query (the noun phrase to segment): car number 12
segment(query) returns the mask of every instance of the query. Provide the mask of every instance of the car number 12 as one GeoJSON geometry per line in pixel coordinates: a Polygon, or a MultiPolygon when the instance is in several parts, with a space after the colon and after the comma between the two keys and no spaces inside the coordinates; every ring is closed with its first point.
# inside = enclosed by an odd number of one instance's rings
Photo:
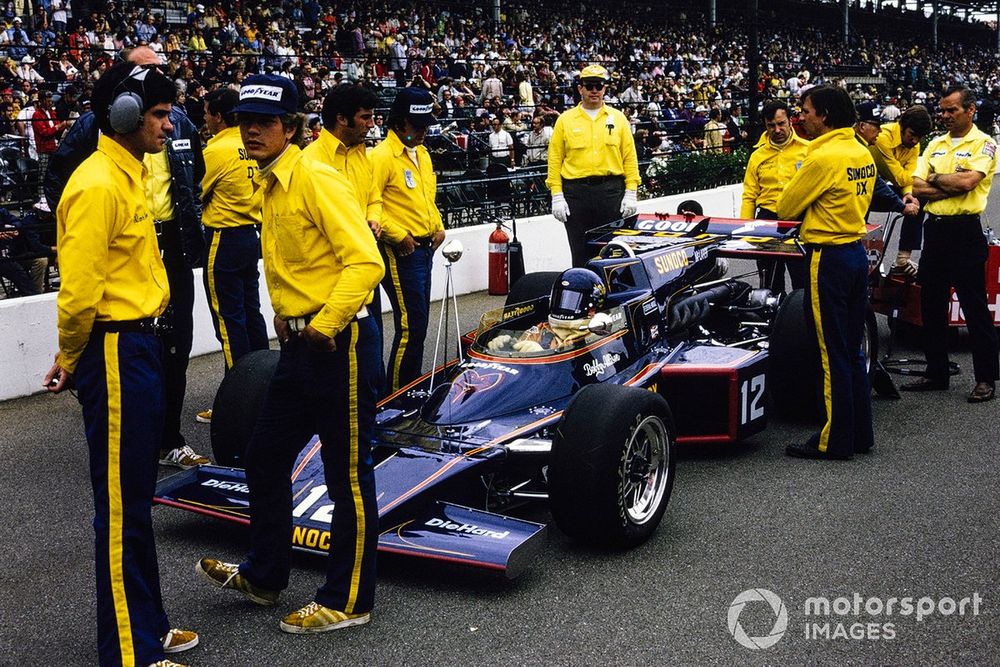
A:
{"type": "Polygon", "coordinates": [[[765,376],[762,374],[754,377],[749,380],[742,381],[740,393],[741,399],[741,426],[760,418],[764,416],[764,407],[760,404],[764,393],[765,385],[765,376]]]}

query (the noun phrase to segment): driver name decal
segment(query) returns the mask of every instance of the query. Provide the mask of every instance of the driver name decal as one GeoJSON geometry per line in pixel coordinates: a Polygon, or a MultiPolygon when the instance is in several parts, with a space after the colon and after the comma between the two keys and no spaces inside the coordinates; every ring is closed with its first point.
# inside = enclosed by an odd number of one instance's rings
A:
{"type": "Polygon", "coordinates": [[[613,367],[615,363],[621,359],[621,355],[616,353],[606,353],[600,358],[584,364],[584,371],[588,377],[601,374],[606,370],[613,367]]]}

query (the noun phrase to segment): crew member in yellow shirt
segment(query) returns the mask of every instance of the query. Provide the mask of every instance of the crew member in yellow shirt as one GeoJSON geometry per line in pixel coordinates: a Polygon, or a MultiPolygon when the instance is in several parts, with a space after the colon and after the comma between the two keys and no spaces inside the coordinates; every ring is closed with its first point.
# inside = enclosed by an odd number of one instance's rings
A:
{"type": "Polygon", "coordinates": [[[580,72],[578,87],[581,101],[579,105],[562,113],[556,121],[549,144],[547,185],[552,195],[552,215],[565,226],[574,268],[583,266],[594,254],[587,248],[586,231],[620,218],[634,215],[637,210],[637,190],[640,183],[637,155],[629,121],[621,111],[605,105],[604,98],[609,77],[608,71],[601,65],[588,65],[580,72]]]}
{"type": "MultiPolygon", "coordinates": [[[[892,185],[907,205],[912,204],[919,206],[919,201],[913,194],[913,175],[916,169],[921,139],[932,130],[933,122],[926,108],[921,105],[914,105],[905,110],[896,122],[882,125],[874,142],[869,148],[875,161],[879,176],[892,185]]],[[[902,220],[898,251],[892,270],[906,275],[915,276],[918,267],[911,259],[912,251],[920,249],[921,243],[923,218],[918,211],[918,215],[905,215],[902,220]]]]}
{"type": "MultiPolygon", "coordinates": [[[[226,373],[237,360],[249,352],[268,348],[268,335],[264,319],[260,311],[258,261],[260,254],[258,230],[262,222],[261,210],[262,196],[252,181],[257,167],[244,148],[233,109],[239,102],[239,93],[231,88],[222,88],[209,92],[204,102],[206,124],[212,136],[204,150],[206,173],[202,180],[203,222],[205,228],[206,246],[204,284],[217,338],[222,344],[226,373]]],[[[197,414],[197,421],[211,422],[211,409],[197,414]]]]}
{"type": "MultiPolygon", "coordinates": [[[[373,185],[373,166],[369,158],[365,140],[374,123],[374,110],[379,100],[370,90],[355,84],[343,84],[330,89],[324,99],[321,115],[323,125],[318,138],[302,150],[305,156],[333,167],[351,182],[358,203],[376,240],[381,236],[380,218],[382,209],[381,190],[373,185]]],[[[375,288],[370,306],[371,313],[381,322],[381,307],[380,288],[375,288]]],[[[381,331],[379,326],[379,367],[383,369],[381,331]]],[[[384,381],[384,373],[379,384],[382,393],[384,381]]]]}
{"type": "MultiPolygon", "coordinates": [[[[765,133],[750,156],[745,172],[740,217],[746,219],[775,220],[779,219],[775,209],[778,198],[804,159],[809,143],[793,130],[787,104],[781,100],[770,100],[763,107],[762,114],[765,124],[765,133]]],[[[788,268],[793,289],[805,288],[806,274],[803,262],[798,257],[790,260],[764,259],[757,260],[761,286],[780,292],[784,292],[784,266],[788,268]]]]}
{"type": "Polygon", "coordinates": [[[379,218],[382,230],[380,247],[386,268],[385,278],[382,283],[392,307],[395,331],[386,371],[386,389],[390,392],[396,391],[421,375],[424,345],[429,320],[431,277],[434,253],[445,239],[442,217],[436,206],[436,178],[429,153],[423,144],[428,126],[437,122],[433,114],[434,97],[424,88],[411,87],[399,90],[392,104],[385,124],[390,129],[385,139],[371,153],[374,187],[381,192],[382,210],[379,218]]]}
{"type": "Polygon", "coordinates": [[[985,208],[998,157],[996,142],[973,124],[977,99],[969,88],[958,86],[947,90],[940,100],[941,119],[949,132],[930,141],[919,162],[913,178],[913,193],[923,202],[927,217],[924,228],[925,242],[917,278],[921,288],[921,314],[927,363],[925,378],[900,388],[909,391],[946,390],[949,385],[947,338],[950,291],[954,286],[967,325],[972,346],[975,385],[967,400],[974,404],[994,399],[996,381],[1000,375],[1000,358],[994,318],[986,302],[985,271],[988,249],[979,218],[985,208]]]}
{"type": "Polygon", "coordinates": [[[790,456],[821,459],[850,459],[855,452],[868,452],[873,444],[870,386],[861,350],[867,306],[868,258],[861,241],[866,232],[865,220],[874,189],[877,171],[870,153],[855,138],[856,113],[850,97],[841,87],[821,86],[808,89],[802,96],[802,122],[812,140],[801,166],[778,198],[776,212],[781,219],[801,219],[800,237],[807,250],[806,319],[816,336],[822,367],[825,422],[821,430],[803,444],[792,444],[785,450],[790,456]]]}
{"type": "Polygon", "coordinates": [[[244,79],[236,111],[246,152],[258,165],[257,182],[263,193],[263,251],[265,274],[275,315],[274,327],[283,348],[245,457],[250,506],[250,552],[241,565],[203,558],[197,568],[216,586],[237,590],[258,604],[273,605],[289,582],[292,542],[292,470],[298,454],[314,434],[319,434],[328,497],[334,502],[326,580],[310,603],[284,618],[278,627],[293,634],[322,632],[367,623],[374,603],[378,517],[370,443],[373,435],[378,365],[376,320],[366,307],[384,271],[376,242],[356,202],[354,190],[347,179],[331,167],[305,157],[296,144],[304,129],[295,84],[283,76],[253,75],[244,79]]]}
{"type": "Polygon", "coordinates": [[[184,651],[198,644],[197,633],[171,629],[162,605],[151,512],[165,411],[161,344],[154,321],[166,308],[171,293],[144,188],[143,154],[163,152],[173,128],[168,117],[177,92],[173,82],[154,68],[122,62],[109,70],[96,82],[92,108],[101,133],[96,150],[70,176],[56,209],[61,286],[57,300],[59,352],[44,381],[47,390],[57,393],[75,384],[83,410],[94,496],[95,565],[97,596],[98,661],[102,665],[166,664],[163,654],[184,651]]]}

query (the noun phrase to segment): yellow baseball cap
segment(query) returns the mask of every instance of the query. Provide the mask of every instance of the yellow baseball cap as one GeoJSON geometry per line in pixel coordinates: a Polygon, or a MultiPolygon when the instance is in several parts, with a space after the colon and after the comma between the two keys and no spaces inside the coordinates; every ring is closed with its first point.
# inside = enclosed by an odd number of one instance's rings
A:
{"type": "Polygon", "coordinates": [[[580,73],[579,79],[582,81],[589,79],[595,79],[603,81],[607,81],[609,77],[608,71],[601,65],[587,65],[580,73]]]}

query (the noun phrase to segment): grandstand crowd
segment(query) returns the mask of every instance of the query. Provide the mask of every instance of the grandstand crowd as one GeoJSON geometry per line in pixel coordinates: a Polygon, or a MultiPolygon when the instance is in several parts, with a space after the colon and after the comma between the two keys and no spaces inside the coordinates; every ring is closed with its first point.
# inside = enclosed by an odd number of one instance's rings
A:
{"type": "MultiPolygon", "coordinates": [[[[319,111],[325,91],[345,81],[373,88],[388,108],[397,88],[423,85],[436,95],[443,144],[463,160],[455,171],[496,162],[511,168],[544,164],[551,125],[560,112],[576,103],[574,77],[586,63],[603,63],[612,73],[606,102],[623,110],[631,122],[641,162],[677,151],[725,151],[755,137],[747,125],[747,102],[754,84],[762,98],[788,98],[792,103],[808,87],[825,82],[846,86],[857,102],[870,104],[888,122],[913,102],[934,108],[936,96],[948,85],[969,84],[983,100],[977,121],[990,135],[1000,133],[994,125],[1000,105],[1000,68],[995,57],[995,35],[985,26],[945,15],[939,22],[942,38],[934,49],[929,18],[895,7],[852,9],[850,39],[841,39],[837,3],[770,2],[759,14],[760,77],[751,83],[748,56],[750,32],[744,15],[721,0],[717,22],[708,18],[705,5],[581,2],[568,5],[530,0],[503,0],[498,22],[488,2],[325,2],[318,0],[181,3],[158,6],[130,2],[67,0],[12,0],[0,14],[0,198],[35,190],[24,182],[41,171],[76,117],[88,110],[94,83],[125,49],[145,44],[157,52],[179,91],[178,102],[197,127],[204,127],[204,96],[216,87],[237,86],[250,73],[275,73],[294,81],[313,137],[320,131],[319,111]]],[[[374,145],[384,136],[381,113],[368,139],[374,145]]],[[[435,166],[446,171],[450,163],[442,158],[435,166]]]]}

